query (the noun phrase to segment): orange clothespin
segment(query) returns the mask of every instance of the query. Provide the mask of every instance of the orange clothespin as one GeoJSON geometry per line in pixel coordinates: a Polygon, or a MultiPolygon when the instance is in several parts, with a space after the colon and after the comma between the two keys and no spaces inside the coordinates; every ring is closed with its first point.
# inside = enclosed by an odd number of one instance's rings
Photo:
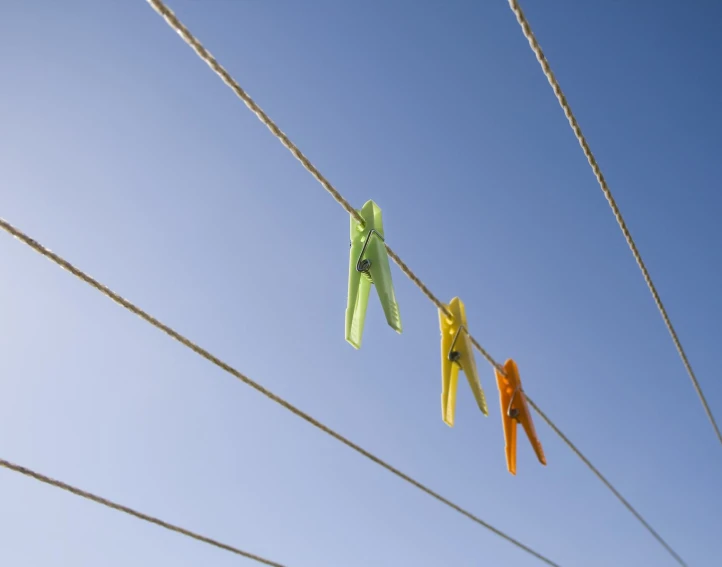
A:
{"type": "Polygon", "coordinates": [[[537,436],[521,382],[517,366],[514,360],[510,359],[505,362],[502,373],[499,369],[495,369],[495,373],[500,396],[500,402],[505,441],[507,468],[512,475],[516,475],[517,426],[517,422],[521,423],[537,456],[538,460],[545,466],[546,461],[542,446],[537,436]]]}

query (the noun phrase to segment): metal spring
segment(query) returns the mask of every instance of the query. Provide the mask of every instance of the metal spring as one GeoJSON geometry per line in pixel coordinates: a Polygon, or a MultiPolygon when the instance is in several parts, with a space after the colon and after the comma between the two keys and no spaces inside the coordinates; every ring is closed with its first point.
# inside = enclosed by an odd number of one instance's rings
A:
{"type": "Polygon", "coordinates": [[[364,275],[369,282],[373,284],[372,276],[370,272],[371,264],[371,260],[363,258],[363,257],[372,235],[378,236],[383,242],[384,240],[383,236],[375,229],[371,229],[367,235],[356,265],[356,270],[364,275]]]}
{"type": "Polygon", "coordinates": [[[371,262],[367,259],[362,259],[357,264],[357,270],[362,273],[369,282],[373,284],[373,280],[370,272],[371,262]]]}

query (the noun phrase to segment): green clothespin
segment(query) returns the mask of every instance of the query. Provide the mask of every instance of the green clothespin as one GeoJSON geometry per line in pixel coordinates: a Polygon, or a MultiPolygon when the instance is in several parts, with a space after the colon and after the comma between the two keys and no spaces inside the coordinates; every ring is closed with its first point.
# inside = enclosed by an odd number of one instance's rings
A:
{"type": "Polygon", "coordinates": [[[402,332],[401,320],[392,282],[388,255],[384,242],[384,235],[381,209],[370,199],[359,212],[364,221],[363,227],[354,217],[351,217],[350,234],[351,239],[349,277],[348,300],[346,314],[346,340],[353,346],[358,349],[361,345],[366,313],[371,285],[374,283],[388,323],[398,334],[402,332]]]}

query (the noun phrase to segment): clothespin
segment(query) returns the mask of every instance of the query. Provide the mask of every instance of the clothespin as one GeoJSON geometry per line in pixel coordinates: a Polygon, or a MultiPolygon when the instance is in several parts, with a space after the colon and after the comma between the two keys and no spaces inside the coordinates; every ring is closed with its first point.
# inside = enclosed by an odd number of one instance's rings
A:
{"type": "Polygon", "coordinates": [[[513,359],[508,359],[504,365],[502,374],[499,368],[495,369],[497,384],[499,390],[503,429],[504,429],[507,466],[510,473],[516,475],[517,422],[521,423],[537,456],[538,460],[545,466],[546,461],[542,446],[537,436],[524,392],[522,386],[517,366],[513,359]]]}
{"type": "Polygon", "coordinates": [[[350,230],[350,257],[348,299],[346,313],[346,340],[358,350],[361,344],[371,284],[375,285],[388,324],[398,333],[402,332],[401,320],[392,282],[388,255],[384,242],[384,234],[381,209],[370,199],[359,212],[364,221],[362,226],[352,215],[350,230]]]}
{"type": "Polygon", "coordinates": [[[442,407],[442,420],[452,428],[454,424],[457,388],[460,368],[464,371],[479,408],[484,415],[488,415],[488,410],[483,389],[480,382],[470,339],[467,330],[467,324],[464,303],[456,296],[446,307],[453,317],[448,316],[443,310],[439,309],[439,316],[441,331],[442,385],[441,403],[442,407]]]}

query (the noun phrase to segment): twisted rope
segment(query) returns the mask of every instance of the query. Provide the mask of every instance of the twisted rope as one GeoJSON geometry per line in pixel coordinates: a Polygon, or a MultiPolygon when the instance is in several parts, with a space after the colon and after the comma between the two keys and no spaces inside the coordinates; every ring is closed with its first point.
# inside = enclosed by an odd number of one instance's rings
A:
{"type": "Polygon", "coordinates": [[[589,163],[603,193],[612,211],[650,291],[657,307],[670,334],[674,344],[719,441],[722,443],[722,433],[719,428],[696,376],[654,284],[633,238],[624,220],[620,210],[609,188],[600,168],[561,88],[517,0],[509,0],[509,4],[516,17],[521,29],[537,59],[589,163]]]}
{"type": "Polygon", "coordinates": [[[199,534],[130,508],[47,476],[0,458],[0,467],[13,471],[94,502],[172,531],[196,540],[271,567],[284,567],[284,565],[199,534]]]}

